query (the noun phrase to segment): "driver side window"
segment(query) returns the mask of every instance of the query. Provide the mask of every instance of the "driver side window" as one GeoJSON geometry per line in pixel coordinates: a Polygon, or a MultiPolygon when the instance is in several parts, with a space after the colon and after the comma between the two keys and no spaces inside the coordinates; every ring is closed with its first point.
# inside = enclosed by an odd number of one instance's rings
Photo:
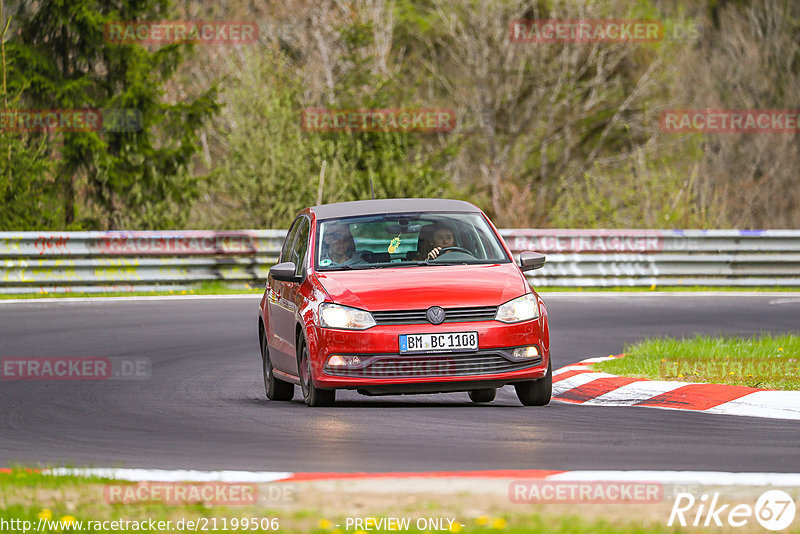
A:
{"type": "Polygon", "coordinates": [[[308,220],[304,217],[303,217],[293,246],[290,253],[290,258],[286,261],[291,261],[295,263],[296,270],[295,274],[301,277],[304,273],[304,266],[306,258],[306,254],[308,249],[309,233],[310,226],[308,220]]]}
{"type": "Polygon", "coordinates": [[[286,237],[280,252],[279,262],[293,261],[290,257],[290,252],[295,239],[295,237],[303,219],[302,217],[298,217],[293,223],[286,237]]]}

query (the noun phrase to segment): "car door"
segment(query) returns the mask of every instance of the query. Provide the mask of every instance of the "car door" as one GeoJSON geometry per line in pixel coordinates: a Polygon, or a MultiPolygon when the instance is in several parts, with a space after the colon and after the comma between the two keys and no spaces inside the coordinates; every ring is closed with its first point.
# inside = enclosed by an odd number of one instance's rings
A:
{"type": "MultiPolygon", "coordinates": [[[[273,327],[273,342],[271,355],[273,367],[278,370],[296,375],[297,371],[296,359],[295,320],[296,314],[299,304],[297,300],[299,296],[299,283],[281,281],[270,279],[270,286],[271,290],[269,299],[270,320],[273,327]]],[[[281,253],[280,262],[292,261],[296,267],[296,274],[304,276],[310,229],[310,223],[307,217],[300,215],[291,228],[286,250],[281,253]]]]}
{"type": "MultiPolygon", "coordinates": [[[[281,362],[285,363],[287,359],[286,355],[291,349],[291,341],[284,338],[286,327],[285,323],[287,315],[284,311],[286,305],[282,297],[285,283],[268,277],[267,306],[268,323],[267,334],[273,368],[285,369],[281,362]]],[[[278,259],[278,263],[289,261],[291,250],[302,222],[302,217],[297,217],[291,226],[284,242],[278,259]]]]}

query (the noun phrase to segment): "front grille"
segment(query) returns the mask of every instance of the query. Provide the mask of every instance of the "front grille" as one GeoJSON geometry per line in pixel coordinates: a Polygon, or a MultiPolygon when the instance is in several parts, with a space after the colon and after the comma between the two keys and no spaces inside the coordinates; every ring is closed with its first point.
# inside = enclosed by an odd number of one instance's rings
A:
{"type": "Polygon", "coordinates": [[[511,361],[498,352],[486,351],[488,352],[433,355],[398,356],[394,355],[380,356],[362,356],[366,361],[360,368],[342,368],[326,366],[324,371],[331,376],[366,378],[395,378],[465,376],[496,374],[521,370],[539,365],[542,361],[541,357],[523,361],[511,361]]]}
{"type": "MultiPolygon", "coordinates": [[[[382,325],[421,324],[425,324],[429,322],[426,316],[426,309],[421,310],[407,310],[375,311],[371,312],[377,324],[382,325]]],[[[497,310],[497,306],[482,307],[445,308],[445,318],[444,323],[464,322],[493,320],[496,316],[497,310]]]]}

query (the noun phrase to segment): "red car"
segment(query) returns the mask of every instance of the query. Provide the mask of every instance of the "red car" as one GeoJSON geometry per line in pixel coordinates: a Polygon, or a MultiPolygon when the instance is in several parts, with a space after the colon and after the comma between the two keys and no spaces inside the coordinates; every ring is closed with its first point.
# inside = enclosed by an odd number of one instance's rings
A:
{"type": "Polygon", "coordinates": [[[542,298],[532,290],[522,272],[543,266],[544,255],[534,252],[522,252],[518,265],[494,226],[478,207],[463,201],[436,199],[390,199],[347,202],[306,208],[295,219],[284,242],[278,264],[271,268],[259,309],[259,332],[266,396],[273,401],[291,401],[295,385],[300,384],[305,403],[310,406],[332,405],[337,389],[350,389],[366,395],[429,393],[467,391],[473,402],[492,402],[498,387],[512,384],[522,405],[544,405],[550,402],[552,383],[547,312],[542,298]]]}

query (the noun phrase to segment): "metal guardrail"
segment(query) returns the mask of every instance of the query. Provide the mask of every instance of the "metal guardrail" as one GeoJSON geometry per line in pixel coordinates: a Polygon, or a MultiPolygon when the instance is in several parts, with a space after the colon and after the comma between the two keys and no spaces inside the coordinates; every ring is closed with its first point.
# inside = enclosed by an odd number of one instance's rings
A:
{"type": "Polygon", "coordinates": [[[537,250],[547,254],[547,261],[543,269],[528,273],[532,285],[547,286],[694,286],[800,286],[800,231],[789,230],[500,230],[512,251],[537,250]]]}
{"type": "Polygon", "coordinates": [[[277,260],[286,230],[247,231],[201,231],[64,232],[34,232],[0,233],[0,293],[57,292],[129,292],[139,290],[185,290],[192,284],[209,281],[222,281],[244,283],[264,283],[269,269],[277,260]]]}
{"type": "MultiPolygon", "coordinates": [[[[276,262],[285,234],[285,230],[246,230],[240,231],[31,232],[0,233],[0,293],[95,291],[123,292],[152,289],[184,289],[194,283],[210,281],[263,284],[270,266],[276,262]]],[[[545,268],[527,273],[534,286],[649,286],[653,285],[800,286],[800,231],[788,230],[745,231],[731,230],[554,230],[508,229],[500,232],[515,254],[523,250],[536,250],[547,254],[545,268]]]]}

